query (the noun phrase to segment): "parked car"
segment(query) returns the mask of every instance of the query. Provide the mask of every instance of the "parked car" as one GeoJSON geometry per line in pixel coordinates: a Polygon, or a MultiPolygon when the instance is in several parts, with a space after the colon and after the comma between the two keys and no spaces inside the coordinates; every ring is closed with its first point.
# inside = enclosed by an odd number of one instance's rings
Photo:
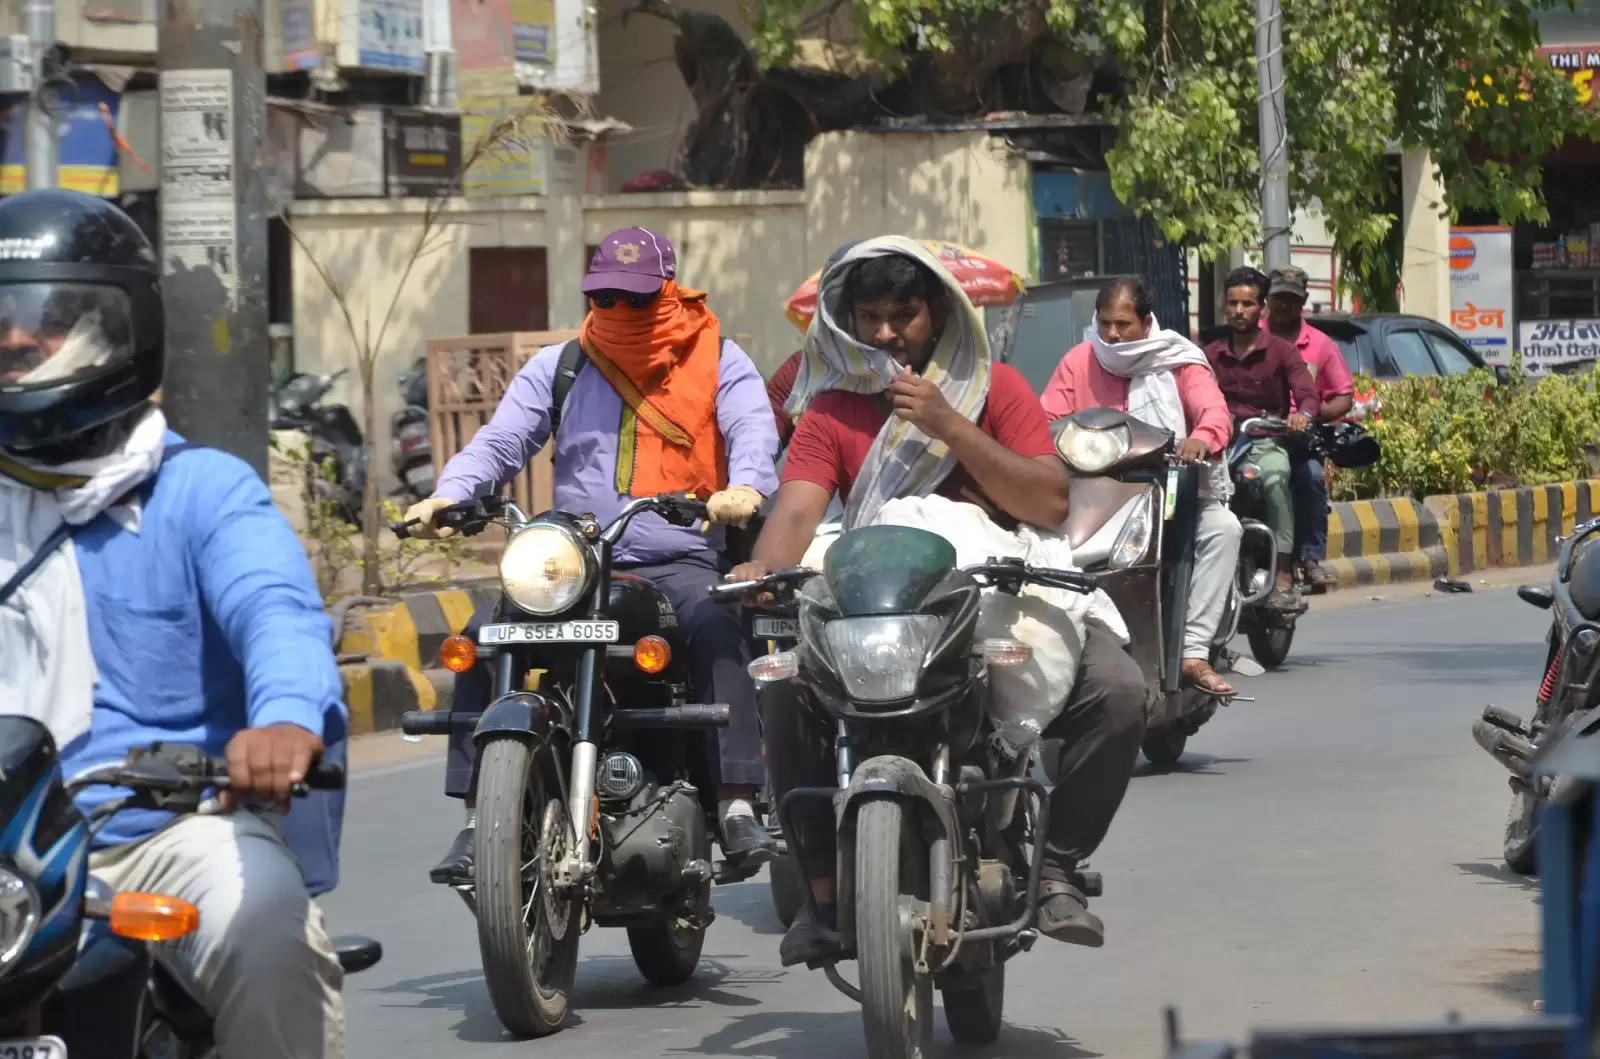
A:
{"type": "MultiPolygon", "coordinates": [[[[1380,380],[1391,381],[1407,376],[1449,375],[1489,367],[1480,355],[1469,347],[1449,328],[1426,317],[1404,314],[1308,314],[1305,319],[1335,341],[1352,373],[1368,375],[1380,380]]],[[[1218,325],[1201,331],[1201,343],[1227,335],[1226,325],[1218,325]]],[[[1495,365],[1495,373],[1504,378],[1504,368],[1495,365]]]]}

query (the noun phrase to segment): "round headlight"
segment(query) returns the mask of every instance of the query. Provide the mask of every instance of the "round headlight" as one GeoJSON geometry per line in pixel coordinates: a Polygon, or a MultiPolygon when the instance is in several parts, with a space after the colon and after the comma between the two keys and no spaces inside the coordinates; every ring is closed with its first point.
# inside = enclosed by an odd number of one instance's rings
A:
{"type": "Polygon", "coordinates": [[[558,614],[569,609],[580,600],[591,587],[594,571],[585,548],[571,532],[558,525],[535,523],[517,532],[508,542],[500,560],[500,577],[504,594],[516,606],[529,613],[542,616],[558,614]]]}
{"type": "Polygon", "coordinates": [[[1057,454],[1073,469],[1090,474],[1099,473],[1123,457],[1131,447],[1131,433],[1125,425],[1106,430],[1086,428],[1069,422],[1056,437],[1057,454]]]}
{"type": "Polygon", "coordinates": [[[10,970],[22,956],[32,939],[38,926],[41,912],[37,891],[27,879],[7,867],[0,867],[0,976],[10,970]]]}

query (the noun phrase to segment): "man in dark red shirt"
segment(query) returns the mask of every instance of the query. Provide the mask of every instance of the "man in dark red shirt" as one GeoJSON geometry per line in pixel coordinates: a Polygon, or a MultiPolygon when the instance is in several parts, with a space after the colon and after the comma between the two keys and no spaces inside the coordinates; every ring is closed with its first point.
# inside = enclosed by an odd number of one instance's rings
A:
{"type": "MultiPolygon", "coordinates": [[[[1237,426],[1245,419],[1258,416],[1286,418],[1290,432],[1303,435],[1320,408],[1317,390],[1305,362],[1294,345],[1270,334],[1260,326],[1268,284],[1266,276],[1252,267],[1231,271],[1225,282],[1225,307],[1231,334],[1213,342],[1204,349],[1237,426]]],[[[1266,508],[1266,520],[1278,542],[1277,588],[1268,603],[1287,606],[1297,602],[1293,579],[1294,513],[1288,452],[1272,438],[1258,438],[1252,443],[1251,460],[1259,467],[1266,508]]]]}
{"type": "MultiPolygon", "coordinates": [[[[836,267],[851,270],[831,286],[825,273],[822,291],[841,290],[837,307],[818,306],[862,345],[890,353],[901,369],[882,393],[829,390],[811,399],[792,436],[776,504],[755,546],[753,560],[733,570],[732,579],[754,578],[801,561],[835,492],[846,499],[858,484],[876,438],[894,416],[948,447],[956,462],[934,489],[937,494],[981,505],[998,520],[1056,528],[1066,519],[1070,478],[1056,453],[1042,406],[1020,373],[1006,364],[990,364],[987,396],[972,419],[955,409],[939,384],[923,374],[950,318],[960,289],[910,254],[897,252],[840,261],[836,267]]],[[[1142,673],[1111,632],[1090,624],[1081,654],[1076,685],[1062,713],[1044,732],[1047,770],[1054,780],[1039,921],[1041,932],[1059,940],[1099,947],[1105,930],[1076,884],[1078,865],[1102,840],[1127,786],[1144,727],[1146,692],[1142,673]]],[[[830,745],[831,733],[820,729],[792,682],[777,682],[762,690],[762,711],[770,778],[777,797],[797,786],[834,786],[833,760],[814,749],[830,745]]],[[[829,807],[809,802],[795,813],[799,855],[825,919],[834,903],[834,827],[829,807]]],[[[785,967],[836,953],[837,937],[805,907],[785,938],[779,954],[785,967]]],[[[977,329],[977,355],[988,360],[986,340],[977,329]]]]}

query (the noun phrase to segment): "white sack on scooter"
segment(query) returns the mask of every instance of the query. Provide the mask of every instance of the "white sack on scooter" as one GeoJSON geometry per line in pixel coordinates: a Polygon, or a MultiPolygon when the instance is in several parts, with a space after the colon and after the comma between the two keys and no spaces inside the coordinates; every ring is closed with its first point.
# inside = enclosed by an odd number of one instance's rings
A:
{"type": "MultiPolygon", "coordinates": [[[[1075,682],[1086,621],[1096,621],[1126,642],[1127,630],[1113,604],[1101,591],[1090,596],[1040,585],[1026,585],[1016,597],[991,588],[983,591],[976,632],[977,638],[1011,638],[1030,646],[1033,656],[1024,664],[991,669],[992,711],[1002,739],[1016,752],[1028,748],[1061,712],[1075,682]]],[[[1041,533],[1025,525],[1012,533],[996,525],[980,507],[936,496],[890,499],[875,516],[872,524],[906,526],[938,533],[956,549],[958,567],[979,564],[992,557],[1021,559],[1033,565],[1074,569],[1070,544],[1059,534],[1041,533]]],[[[833,526],[815,538],[802,564],[820,570],[827,550],[839,534],[833,526]]]]}

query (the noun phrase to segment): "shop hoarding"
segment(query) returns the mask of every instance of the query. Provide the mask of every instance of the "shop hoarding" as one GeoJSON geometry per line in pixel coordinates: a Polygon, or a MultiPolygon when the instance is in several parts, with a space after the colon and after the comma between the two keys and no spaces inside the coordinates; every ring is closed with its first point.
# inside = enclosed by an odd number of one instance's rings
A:
{"type": "Polygon", "coordinates": [[[1464,341],[1490,363],[1510,363],[1513,347],[1514,266],[1512,229],[1503,227],[1452,227],[1449,241],[1451,304],[1451,325],[1464,341]]]}

